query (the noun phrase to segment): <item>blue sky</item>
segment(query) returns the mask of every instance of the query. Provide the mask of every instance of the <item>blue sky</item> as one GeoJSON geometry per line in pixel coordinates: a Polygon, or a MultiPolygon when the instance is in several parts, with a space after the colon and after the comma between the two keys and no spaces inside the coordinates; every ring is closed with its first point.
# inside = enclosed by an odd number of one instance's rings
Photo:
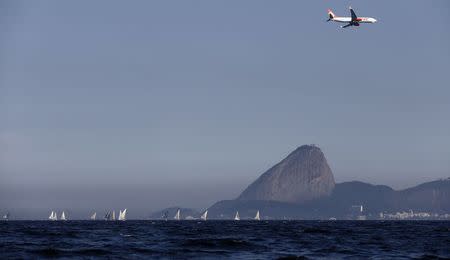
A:
{"type": "Polygon", "coordinates": [[[337,181],[358,180],[404,188],[429,180],[448,177],[450,172],[450,91],[448,80],[450,57],[449,3],[445,1],[135,1],[1,1],[0,15],[0,208],[33,208],[40,210],[69,207],[76,209],[122,207],[134,207],[141,215],[164,206],[177,205],[205,207],[217,200],[236,197],[248,184],[298,146],[315,143],[324,151],[337,181]],[[326,8],[332,8],[337,15],[347,15],[350,3],[358,15],[376,17],[379,23],[343,30],[338,24],[326,23],[326,8]]]}

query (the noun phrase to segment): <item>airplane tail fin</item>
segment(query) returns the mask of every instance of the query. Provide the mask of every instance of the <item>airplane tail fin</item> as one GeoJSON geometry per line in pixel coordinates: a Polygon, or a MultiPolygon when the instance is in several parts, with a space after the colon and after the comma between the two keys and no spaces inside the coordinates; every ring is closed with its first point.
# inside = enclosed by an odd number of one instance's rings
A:
{"type": "Polygon", "coordinates": [[[335,15],[330,8],[329,10],[328,8],[328,17],[329,17],[328,21],[333,19],[335,16],[335,15]]]}

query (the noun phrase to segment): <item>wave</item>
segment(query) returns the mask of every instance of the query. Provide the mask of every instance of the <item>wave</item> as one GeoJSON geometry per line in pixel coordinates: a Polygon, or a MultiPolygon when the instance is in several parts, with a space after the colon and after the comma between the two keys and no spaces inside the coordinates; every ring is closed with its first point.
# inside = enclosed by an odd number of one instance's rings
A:
{"type": "Polygon", "coordinates": [[[113,252],[106,250],[102,249],[90,248],[86,248],[74,250],[60,249],[55,248],[51,247],[46,247],[48,248],[36,249],[30,251],[30,252],[37,255],[44,257],[59,257],[66,256],[64,257],[77,256],[103,256],[111,254],[113,252]]]}
{"type": "Polygon", "coordinates": [[[266,247],[243,240],[235,239],[231,239],[225,238],[227,239],[188,239],[182,242],[182,246],[185,247],[209,248],[231,249],[234,250],[251,250],[264,248],[266,247]]]}

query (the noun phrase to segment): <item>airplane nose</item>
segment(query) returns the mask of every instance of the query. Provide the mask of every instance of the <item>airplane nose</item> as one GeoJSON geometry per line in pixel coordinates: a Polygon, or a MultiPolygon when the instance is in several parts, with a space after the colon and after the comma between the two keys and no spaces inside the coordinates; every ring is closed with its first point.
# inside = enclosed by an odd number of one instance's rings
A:
{"type": "Polygon", "coordinates": [[[373,23],[376,23],[378,21],[375,19],[373,19],[373,23]]]}

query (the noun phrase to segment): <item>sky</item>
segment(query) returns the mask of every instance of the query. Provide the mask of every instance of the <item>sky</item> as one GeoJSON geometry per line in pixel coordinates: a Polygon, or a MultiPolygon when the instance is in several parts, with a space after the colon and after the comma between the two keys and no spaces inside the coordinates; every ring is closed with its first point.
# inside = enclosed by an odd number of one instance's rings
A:
{"type": "Polygon", "coordinates": [[[450,89],[448,81],[450,69],[450,5],[447,1],[154,1],[0,1],[0,212],[9,210],[25,217],[46,218],[51,209],[64,209],[75,216],[87,216],[90,211],[127,208],[131,217],[143,217],[158,209],[170,206],[205,208],[222,199],[233,199],[257,177],[301,144],[317,144],[324,152],[337,182],[355,180],[387,185],[399,189],[450,176],[450,89]],[[337,23],[326,22],[328,7],[338,15],[347,17],[350,4],[358,15],[375,17],[379,22],[342,30],[337,23]]]}

